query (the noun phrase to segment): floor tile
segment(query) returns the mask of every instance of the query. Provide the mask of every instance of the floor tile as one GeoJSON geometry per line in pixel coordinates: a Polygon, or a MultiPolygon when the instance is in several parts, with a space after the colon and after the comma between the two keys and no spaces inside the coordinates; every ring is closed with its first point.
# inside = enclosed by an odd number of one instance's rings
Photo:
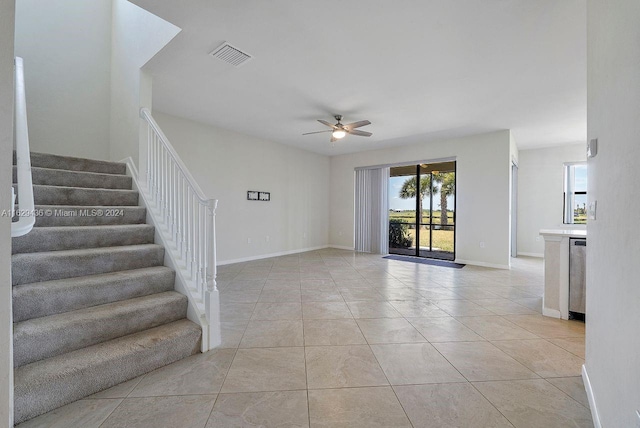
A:
{"type": "Polygon", "coordinates": [[[401,314],[405,317],[448,317],[450,315],[430,301],[421,300],[411,301],[399,301],[393,300],[388,302],[401,314]]]}
{"type": "Polygon", "coordinates": [[[257,303],[254,311],[251,320],[297,320],[302,318],[301,303],[257,303]]]}
{"type": "Polygon", "coordinates": [[[347,346],[327,346],[309,347],[305,348],[306,356],[307,384],[309,389],[376,386],[388,385],[386,377],[368,345],[351,345],[347,346]]]}
{"type": "Polygon", "coordinates": [[[356,319],[357,322],[368,343],[372,344],[391,343],[427,342],[425,338],[406,320],[402,318],[381,318],[379,319],[356,319]]]}
{"type": "Polygon", "coordinates": [[[410,288],[404,287],[406,288],[378,288],[377,291],[388,300],[396,300],[400,301],[405,300],[405,301],[416,300],[424,300],[422,296],[416,291],[410,288]]]}
{"type": "Polygon", "coordinates": [[[538,378],[536,374],[520,363],[493,345],[488,342],[450,342],[448,343],[435,343],[433,346],[459,371],[470,381],[505,380],[538,378]]]}
{"type": "Polygon", "coordinates": [[[371,283],[363,278],[357,279],[334,279],[336,286],[343,289],[346,288],[364,288],[371,287],[371,283]]]}
{"type": "Polygon", "coordinates": [[[585,331],[585,323],[578,321],[570,321],[547,317],[540,315],[509,315],[504,318],[531,332],[540,337],[547,338],[582,337],[584,337],[585,331]]]}
{"type": "Polygon", "coordinates": [[[546,339],[550,342],[564,349],[581,358],[585,359],[585,340],[584,336],[582,337],[561,338],[551,339],[546,339]]]}
{"type": "Polygon", "coordinates": [[[466,382],[465,378],[430,344],[424,343],[422,344],[371,345],[372,350],[387,377],[392,385],[433,383],[466,382]]]}
{"type": "Polygon", "coordinates": [[[483,338],[461,323],[452,317],[436,317],[434,318],[408,318],[408,321],[430,342],[442,342],[465,341],[480,341],[484,340],[483,338]]]}
{"type": "Polygon", "coordinates": [[[263,303],[276,303],[297,302],[301,302],[301,293],[299,289],[278,289],[274,290],[263,290],[259,296],[258,302],[263,303]]]}
{"type": "Polygon", "coordinates": [[[219,391],[235,354],[235,349],[220,349],[194,355],[167,366],[160,368],[145,375],[129,395],[131,397],[168,396],[173,395],[214,394],[219,391]]]}
{"type": "Polygon", "coordinates": [[[196,395],[192,396],[153,397],[139,398],[126,398],[105,421],[100,428],[146,428],[150,427],[159,428],[203,428],[211,411],[216,397],[215,395],[196,395]]]}
{"type": "Polygon", "coordinates": [[[352,388],[320,390],[309,391],[309,408],[311,428],[345,428],[412,427],[393,391],[390,387],[370,387],[368,388],[352,388]]]}
{"type": "Polygon", "coordinates": [[[479,382],[474,384],[489,401],[518,428],[561,427],[592,427],[591,412],[583,406],[543,379],[535,380],[506,381],[498,382],[479,382]]]}
{"type": "Polygon", "coordinates": [[[385,301],[354,301],[350,302],[346,302],[354,318],[399,318],[403,316],[400,313],[396,311],[392,305],[385,301]]]}
{"type": "Polygon", "coordinates": [[[293,348],[267,348],[239,349],[233,361],[221,391],[225,393],[232,392],[252,392],[286,390],[305,389],[306,383],[304,348],[300,347],[293,348]]]}
{"type": "Polygon", "coordinates": [[[220,293],[220,299],[221,303],[225,304],[230,303],[256,303],[258,300],[260,295],[261,289],[248,289],[246,290],[222,290],[220,293]]]}
{"type": "Polygon", "coordinates": [[[280,290],[299,290],[301,282],[299,279],[268,279],[264,284],[263,290],[271,291],[280,290]]]}
{"type": "Polygon", "coordinates": [[[221,321],[221,343],[220,348],[236,348],[238,347],[249,321],[247,320],[243,320],[239,321],[231,321],[229,322],[221,321]]]}
{"type": "Polygon", "coordinates": [[[243,320],[249,320],[251,317],[254,310],[256,304],[252,303],[228,303],[226,304],[220,305],[220,316],[221,322],[227,322],[243,320]]]}
{"type": "Polygon", "coordinates": [[[559,377],[580,376],[584,360],[557,346],[543,339],[531,340],[495,341],[494,345],[542,377],[559,377]]]}
{"type": "Polygon", "coordinates": [[[121,403],[123,399],[93,399],[89,400],[81,400],[59,408],[16,426],[19,428],[67,428],[71,427],[94,428],[98,428],[105,420],[121,403]]]}
{"type": "Polygon", "coordinates": [[[476,287],[455,287],[455,293],[459,296],[466,299],[496,299],[498,296],[495,294],[476,287]]]}
{"type": "Polygon", "coordinates": [[[302,279],[300,283],[301,290],[312,290],[333,291],[337,291],[337,289],[334,281],[330,279],[302,279]]]}
{"type": "Polygon", "coordinates": [[[137,386],[144,376],[145,375],[141,375],[129,381],[124,382],[102,391],[92,395],[85,398],[88,399],[97,399],[120,398],[126,398],[136,386],[137,386]]]}
{"type": "Polygon", "coordinates": [[[346,302],[361,301],[384,301],[387,299],[372,288],[350,288],[346,289],[342,288],[340,292],[343,298],[346,302]]]}
{"type": "Polygon", "coordinates": [[[481,316],[477,317],[457,317],[455,318],[487,340],[499,340],[522,339],[534,339],[539,337],[532,333],[510,322],[504,318],[499,316],[481,316]]]}
{"type": "Polygon", "coordinates": [[[464,428],[511,428],[512,426],[504,416],[471,385],[467,383],[453,383],[450,384],[416,385],[406,386],[395,386],[394,389],[403,407],[414,427],[451,428],[455,427],[464,428]]]}
{"type": "Polygon", "coordinates": [[[287,347],[304,346],[302,320],[286,320],[268,321],[262,320],[260,321],[253,321],[249,322],[239,347],[242,348],[279,347],[287,347]]]}
{"type": "Polygon", "coordinates": [[[590,407],[584,384],[581,376],[575,376],[577,377],[555,378],[551,378],[547,379],[548,381],[584,406],[588,408],[590,407]]]}
{"type": "Polygon", "coordinates": [[[302,302],[344,302],[342,295],[335,289],[328,290],[308,289],[302,289],[301,296],[302,302]]]}
{"type": "MultiPolygon", "coordinates": [[[[417,292],[424,298],[428,300],[435,300],[458,299],[464,298],[458,294],[451,289],[440,287],[435,288],[417,288],[417,292]]],[[[420,285],[415,286],[420,287],[420,285]]]]}
{"type": "Polygon", "coordinates": [[[338,345],[365,344],[367,343],[356,322],[352,319],[340,319],[336,320],[304,320],[304,340],[306,346],[321,345],[338,345]]]}
{"type": "Polygon", "coordinates": [[[510,300],[506,299],[475,299],[473,302],[485,308],[498,315],[527,314],[531,314],[535,315],[536,312],[524,306],[518,304],[510,300]]]}
{"type": "Polygon", "coordinates": [[[306,302],[302,304],[303,312],[303,317],[305,320],[310,319],[337,319],[352,318],[352,315],[346,303],[342,302],[306,302]]]}
{"type": "Polygon", "coordinates": [[[542,298],[540,297],[537,297],[533,298],[517,298],[511,299],[515,302],[521,305],[533,310],[538,313],[542,313],[542,298]]]}
{"type": "Polygon", "coordinates": [[[478,305],[468,300],[452,299],[454,300],[439,300],[433,301],[434,304],[451,316],[473,316],[494,315],[494,313],[489,310],[478,305]]]}
{"type": "Polygon", "coordinates": [[[224,291],[235,291],[248,290],[246,291],[253,290],[261,290],[265,283],[265,278],[258,280],[235,280],[231,281],[228,285],[224,287],[224,291]]]}
{"type": "Polygon", "coordinates": [[[277,427],[298,428],[309,427],[307,395],[306,391],[283,391],[279,392],[245,393],[219,394],[210,417],[205,428],[238,427],[277,427]]]}

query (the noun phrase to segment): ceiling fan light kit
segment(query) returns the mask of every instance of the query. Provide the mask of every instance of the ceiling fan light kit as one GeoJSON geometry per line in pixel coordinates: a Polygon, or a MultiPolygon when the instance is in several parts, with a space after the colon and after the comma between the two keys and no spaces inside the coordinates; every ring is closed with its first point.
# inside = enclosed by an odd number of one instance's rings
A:
{"type": "Polygon", "coordinates": [[[346,136],[346,132],[342,130],[338,129],[339,130],[335,130],[332,132],[332,136],[337,139],[340,139],[345,137],[346,136]]]}
{"type": "Polygon", "coordinates": [[[334,118],[336,119],[337,123],[333,125],[327,121],[319,119],[318,122],[331,128],[330,130],[318,131],[301,134],[303,135],[307,135],[327,132],[331,132],[331,137],[330,142],[334,142],[345,137],[348,134],[359,136],[370,137],[372,133],[355,129],[364,126],[371,124],[371,122],[367,120],[358,121],[346,125],[341,123],[342,117],[341,115],[335,115],[334,118]]]}

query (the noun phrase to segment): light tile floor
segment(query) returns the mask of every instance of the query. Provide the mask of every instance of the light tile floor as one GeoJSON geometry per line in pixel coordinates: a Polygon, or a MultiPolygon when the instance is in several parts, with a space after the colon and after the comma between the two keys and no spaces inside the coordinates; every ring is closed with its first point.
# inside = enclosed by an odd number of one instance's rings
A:
{"type": "Polygon", "coordinates": [[[468,266],[456,269],[388,260],[379,256],[329,249],[220,267],[218,279],[222,305],[222,348],[186,359],[24,423],[20,427],[133,427],[350,427],[592,427],[591,416],[580,375],[584,357],[584,323],[545,318],[540,314],[543,283],[542,260],[526,258],[514,259],[511,271],[468,266]]]}

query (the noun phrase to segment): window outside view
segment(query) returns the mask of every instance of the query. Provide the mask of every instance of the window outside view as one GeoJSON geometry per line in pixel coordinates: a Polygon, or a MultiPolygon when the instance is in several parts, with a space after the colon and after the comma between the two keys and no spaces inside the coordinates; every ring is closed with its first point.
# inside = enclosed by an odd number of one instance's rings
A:
{"type": "MultiPolygon", "coordinates": [[[[443,171],[444,164],[436,165],[421,165],[418,184],[417,165],[406,167],[392,168],[388,189],[389,213],[390,253],[449,259],[453,259],[454,250],[455,208],[455,170],[443,171]]],[[[448,167],[452,169],[453,163],[449,163],[448,167]]]]}
{"type": "Polygon", "coordinates": [[[577,163],[575,164],[569,164],[565,165],[565,192],[564,190],[565,200],[564,205],[565,209],[564,218],[564,223],[569,224],[586,224],[587,220],[587,167],[586,163],[577,163]]]}

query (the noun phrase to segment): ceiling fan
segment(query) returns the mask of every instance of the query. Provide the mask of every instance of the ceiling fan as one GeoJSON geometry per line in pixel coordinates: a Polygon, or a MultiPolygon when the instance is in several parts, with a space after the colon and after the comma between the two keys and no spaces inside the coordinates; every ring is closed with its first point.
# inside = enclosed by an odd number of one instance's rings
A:
{"type": "Polygon", "coordinates": [[[367,120],[358,121],[348,124],[341,124],[342,115],[335,115],[334,117],[338,122],[334,125],[324,120],[317,120],[322,124],[331,128],[330,130],[312,132],[301,134],[303,135],[307,135],[328,132],[332,132],[330,142],[334,142],[345,137],[348,134],[359,136],[369,137],[373,133],[354,129],[371,124],[371,122],[367,120]]]}

